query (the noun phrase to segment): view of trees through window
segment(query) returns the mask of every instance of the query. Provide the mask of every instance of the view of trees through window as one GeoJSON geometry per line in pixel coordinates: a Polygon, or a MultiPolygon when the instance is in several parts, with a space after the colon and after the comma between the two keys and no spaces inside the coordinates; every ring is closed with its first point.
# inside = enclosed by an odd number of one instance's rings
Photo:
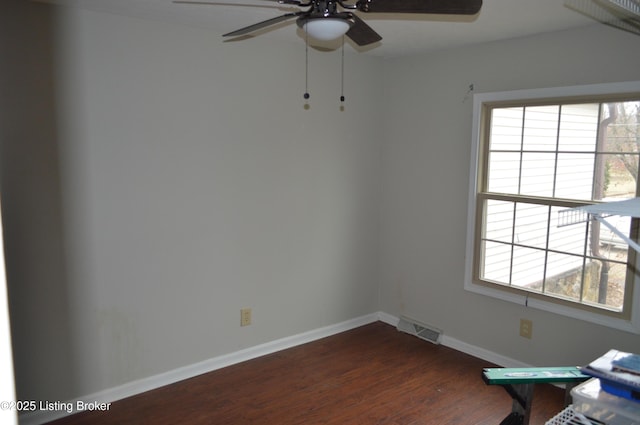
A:
{"type": "MultiPolygon", "coordinates": [[[[623,311],[628,270],[629,247],[623,240],[597,221],[586,219],[563,226],[558,218],[561,211],[587,203],[627,199],[638,196],[638,176],[640,145],[640,100],[615,102],[552,104],[524,106],[494,107],[490,110],[485,155],[483,189],[479,195],[482,224],[479,249],[478,276],[481,280],[615,311],[623,311]]],[[[610,221],[624,233],[629,234],[632,221],[627,217],[611,217],[610,221]]]]}

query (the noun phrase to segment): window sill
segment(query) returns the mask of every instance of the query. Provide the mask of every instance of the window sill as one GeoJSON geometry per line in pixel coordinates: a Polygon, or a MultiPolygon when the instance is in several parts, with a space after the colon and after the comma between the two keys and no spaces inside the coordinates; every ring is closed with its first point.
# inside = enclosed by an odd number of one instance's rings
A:
{"type": "MultiPolygon", "coordinates": [[[[640,334],[640,319],[636,313],[631,320],[626,320],[612,317],[607,315],[594,313],[577,308],[573,308],[534,298],[505,291],[474,283],[467,276],[465,279],[465,290],[474,293],[510,302],[531,308],[549,312],[568,317],[635,334],[640,334]]],[[[636,296],[632,311],[636,312],[640,310],[640,303],[636,296]]]]}

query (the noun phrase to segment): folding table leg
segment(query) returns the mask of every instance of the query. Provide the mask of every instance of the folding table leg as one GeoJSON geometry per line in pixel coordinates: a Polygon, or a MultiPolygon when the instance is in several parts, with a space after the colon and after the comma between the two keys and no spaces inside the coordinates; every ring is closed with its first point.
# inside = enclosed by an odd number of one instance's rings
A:
{"type": "Polygon", "coordinates": [[[523,384],[503,385],[503,387],[511,396],[513,400],[512,405],[512,412],[502,421],[500,425],[528,425],[529,423],[531,411],[531,403],[533,398],[534,384],[530,384],[523,384]]]}

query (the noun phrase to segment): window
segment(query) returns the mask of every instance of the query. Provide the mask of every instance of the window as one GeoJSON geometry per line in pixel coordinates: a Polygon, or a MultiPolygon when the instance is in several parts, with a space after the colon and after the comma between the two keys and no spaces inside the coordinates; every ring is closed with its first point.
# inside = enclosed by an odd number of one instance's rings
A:
{"type": "MultiPolygon", "coordinates": [[[[640,83],[617,84],[475,95],[474,100],[474,153],[472,161],[466,287],[474,291],[606,324],[640,322],[633,314],[633,285],[638,276],[635,251],[605,226],[587,216],[577,220],[573,214],[566,214],[568,209],[597,202],[627,199],[639,196],[638,171],[640,160],[640,83]]],[[[637,224],[627,216],[609,219],[615,223],[617,228],[637,241],[637,224]]]]}

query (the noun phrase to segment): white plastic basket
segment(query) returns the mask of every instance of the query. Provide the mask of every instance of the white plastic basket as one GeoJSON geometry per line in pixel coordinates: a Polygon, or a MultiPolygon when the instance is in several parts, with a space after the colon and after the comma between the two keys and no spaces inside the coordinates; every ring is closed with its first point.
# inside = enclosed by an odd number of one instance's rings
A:
{"type": "Polygon", "coordinates": [[[544,424],[547,425],[602,425],[603,423],[599,421],[592,420],[574,410],[573,405],[569,405],[563,410],[551,419],[544,424]]]}

